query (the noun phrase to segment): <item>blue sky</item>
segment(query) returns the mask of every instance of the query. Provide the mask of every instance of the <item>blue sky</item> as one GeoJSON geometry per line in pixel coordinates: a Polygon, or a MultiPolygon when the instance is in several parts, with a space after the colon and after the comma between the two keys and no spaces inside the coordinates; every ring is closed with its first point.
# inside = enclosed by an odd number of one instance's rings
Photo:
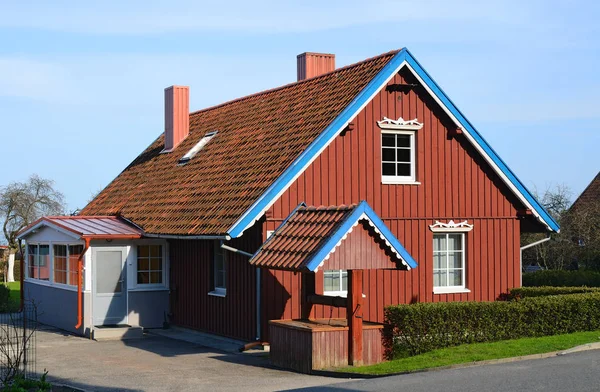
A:
{"type": "Polygon", "coordinates": [[[177,2],[135,1],[72,2],[62,1],[0,1],[0,110],[2,141],[0,185],[23,180],[33,173],[55,180],[57,188],[65,194],[70,210],[83,206],[163,131],[163,88],[173,84],[190,85],[192,111],[295,80],[296,54],[307,51],[335,53],[338,67],[397,48],[407,47],[526,185],[539,191],[562,183],[570,187],[576,197],[600,169],[600,7],[597,2],[587,1],[328,1],[177,2]]]}

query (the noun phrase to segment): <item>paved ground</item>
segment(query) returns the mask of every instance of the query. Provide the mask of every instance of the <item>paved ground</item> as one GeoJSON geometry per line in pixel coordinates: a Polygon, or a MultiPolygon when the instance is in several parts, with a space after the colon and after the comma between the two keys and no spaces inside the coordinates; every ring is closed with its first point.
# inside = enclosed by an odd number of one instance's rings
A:
{"type": "Polygon", "coordinates": [[[266,354],[234,354],[204,347],[199,345],[158,336],[147,336],[140,340],[98,342],[70,335],[46,327],[37,333],[37,369],[40,373],[45,367],[49,372],[50,381],[68,384],[86,390],[103,391],[260,391],[281,390],[331,384],[345,380],[303,375],[270,368],[266,354]]]}
{"type": "Polygon", "coordinates": [[[452,392],[510,392],[539,391],[549,392],[580,391],[600,391],[600,350],[593,350],[554,357],[493,365],[478,366],[466,368],[418,373],[340,383],[333,385],[295,389],[300,391],[390,391],[431,392],[435,391],[452,392]]]}

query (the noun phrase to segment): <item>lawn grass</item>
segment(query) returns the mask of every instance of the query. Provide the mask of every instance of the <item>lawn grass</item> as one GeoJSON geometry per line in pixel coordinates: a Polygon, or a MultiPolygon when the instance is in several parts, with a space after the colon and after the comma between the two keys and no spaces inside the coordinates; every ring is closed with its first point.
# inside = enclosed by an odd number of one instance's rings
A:
{"type": "Polygon", "coordinates": [[[399,359],[368,366],[343,368],[339,371],[372,375],[381,375],[415,371],[423,369],[487,360],[522,356],[564,350],[583,344],[600,341],[600,331],[593,331],[534,338],[526,338],[488,343],[481,343],[469,344],[436,350],[416,356],[399,359]]]}
{"type": "Polygon", "coordinates": [[[9,306],[9,310],[12,311],[16,311],[19,309],[20,305],[20,282],[11,282],[9,283],[5,283],[6,286],[10,289],[9,306]]]}

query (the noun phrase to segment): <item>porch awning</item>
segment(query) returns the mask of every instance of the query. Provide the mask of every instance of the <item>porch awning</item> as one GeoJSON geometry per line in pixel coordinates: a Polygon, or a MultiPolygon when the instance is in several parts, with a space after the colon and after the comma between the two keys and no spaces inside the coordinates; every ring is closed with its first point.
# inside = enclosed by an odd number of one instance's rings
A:
{"type": "Polygon", "coordinates": [[[25,238],[30,234],[34,233],[43,226],[51,227],[68,234],[77,236],[83,239],[132,239],[141,238],[143,234],[143,230],[139,227],[128,221],[120,217],[114,216],[48,216],[39,219],[22,230],[18,235],[19,240],[25,238]]]}
{"type": "Polygon", "coordinates": [[[303,203],[298,206],[275,231],[250,260],[250,264],[258,267],[301,272],[315,272],[326,263],[326,269],[409,269],[417,267],[417,263],[366,202],[362,200],[361,204],[346,206],[320,207],[308,207],[303,203]]]}

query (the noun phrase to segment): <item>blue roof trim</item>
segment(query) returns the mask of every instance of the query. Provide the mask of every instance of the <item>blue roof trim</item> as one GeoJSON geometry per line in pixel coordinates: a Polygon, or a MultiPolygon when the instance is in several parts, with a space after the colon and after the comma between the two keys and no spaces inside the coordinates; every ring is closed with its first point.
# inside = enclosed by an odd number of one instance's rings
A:
{"type": "Polygon", "coordinates": [[[289,183],[293,178],[301,172],[304,167],[330,139],[346,125],[363,105],[367,103],[371,96],[380,89],[385,81],[390,78],[399,66],[405,61],[407,62],[436,96],[458,120],[479,145],[494,162],[508,179],[529,203],[547,225],[554,231],[559,231],[560,227],[510,169],[454,104],[443,91],[406,48],[399,51],[333,121],[283,173],[261,196],[229,230],[227,234],[234,238],[239,237],[243,232],[289,183]]]}
{"type": "Polygon", "coordinates": [[[560,228],[556,221],[554,220],[504,162],[454,104],[428,73],[424,69],[408,50],[405,50],[407,62],[455,117],[466,127],[468,132],[497,165],[504,174],[519,191],[552,230],[558,231],[560,228]]]}
{"type": "Polygon", "coordinates": [[[351,215],[344,220],[335,232],[319,250],[314,255],[306,265],[307,269],[313,273],[321,263],[331,252],[364,213],[371,221],[384,238],[389,242],[391,246],[411,268],[416,268],[418,264],[372,209],[366,201],[362,201],[354,210],[351,215]]]}
{"type": "Polygon", "coordinates": [[[240,236],[248,225],[250,225],[262,211],[287,185],[303,168],[306,163],[310,162],[317,152],[327,144],[328,140],[340,131],[352,118],[361,106],[365,104],[375,92],[379,90],[384,82],[391,76],[404,60],[406,48],[398,52],[334,120],[284,172],[249,209],[243,218],[228,230],[228,234],[233,238],[240,236]]]}

